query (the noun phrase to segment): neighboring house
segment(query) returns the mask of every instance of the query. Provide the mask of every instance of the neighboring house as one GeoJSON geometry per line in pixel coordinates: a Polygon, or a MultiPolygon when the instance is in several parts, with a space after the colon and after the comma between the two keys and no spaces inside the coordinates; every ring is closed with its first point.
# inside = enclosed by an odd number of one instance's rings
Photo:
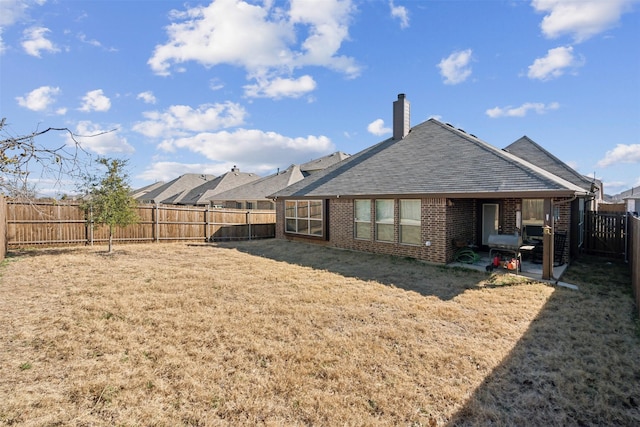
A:
{"type": "Polygon", "coordinates": [[[271,210],[275,209],[275,203],[267,196],[297,182],[305,178],[298,165],[292,165],[284,171],[279,171],[275,174],[256,180],[215,195],[210,200],[211,204],[215,206],[222,206],[227,208],[248,209],[260,209],[271,210]]]}
{"type": "Polygon", "coordinates": [[[304,176],[306,177],[313,174],[325,169],[351,156],[343,152],[338,151],[323,157],[316,159],[310,161],[306,163],[300,165],[300,169],[304,176]]]}
{"type": "Polygon", "coordinates": [[[592,193],[593,197],[585,201],[584,210],[591,211],[596,211],[599,203],[604,202],[604,196],[603,185],[601,181],[581,174],[556,157],[532,140],[526,136],[524,136],[503,149],[515,155],[560,177],[592,193]]]}
{"type": "MultiPolygon", "coordinates": [[[[585,211],[597,211],[599,205],[604,203],[604,195],[603,186],[601,181],[581,174],[526,136],[524,136],[507,146],[504,150],[578,186],[593,195],[589,197],[579,197],[575,202],[571,204],[572,210],[571,214],[573,219],[570,231],[572,237],[571,257],[577,256],[583,244],[585,211]]],[[[530,225],[543,225],[540,219],[532,221],[532,224],[527,224],[527,218],[523,216],[523,226],[530,225]]]]}
{"type": "Polygon", "coordinates": [[[209,205],[212,198],[218,194],[243,185],[260,179],[260,176],[253,173],[240,172],[239,168],[235,165],[230,171],[218,177],[203,183],[198,186],[189,188],[182,193],[166,200],[166,203],[184,205],[209,205]]]}
{"type": "Polygon", "coordinates": [[[167,200],[174,198],[188,190],[203,184],[214,179],[215,175],[195,174],[184,174],[175,179],[157,187],[136,198],[139,201],[145,203],[153,203],[157,204],[164,203],[169,203],[167,200]]]}
{"type": "Polygon", "coordinates": [[[625,205],[625,211],[633,214],[637,216],[640,211],[640,186],[637,186],[630,189],[612,197],[617,202],[623,201],[625,205]]]}
{"type": "Polygon", "coordinates": [[[165,184],[164,182],[160,181],[149,185],[133,190],[130,192],[130,196],[135,199],[139,199],[144,195],[156,189],[165,184]]]}
{"type": "MultiPolygon", "coordinates": [[[[592,192],[506,151],[497,148],[451,125],[432,119],[411,128],[409,121],[409,102],[402,93],[393,104],[393,136],[272,195],[276,203],[276,238],[298,240],[354,250],[411,257],[435,263],[447,263],[453,261],[459,240],[486,248],[491,234],[513,234],[522,229],[524,221],[537,221],[550,226],[557,232],[569,232],[572,227],[572,204],[580,198],[591,197],[592,192]]],[[[562,254],[565,262],[569,255],[568,249],[562,254]]],[[[575,237],[568,233],[568,241],[575,237]]]]}

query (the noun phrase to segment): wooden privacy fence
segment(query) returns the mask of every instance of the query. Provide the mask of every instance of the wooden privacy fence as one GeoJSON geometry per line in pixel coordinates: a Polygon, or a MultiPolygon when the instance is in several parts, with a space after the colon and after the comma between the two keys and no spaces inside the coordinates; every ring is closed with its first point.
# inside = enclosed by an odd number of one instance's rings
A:
{"type": "Polygon", "coordinates": [[[6,202],[4,197],[0,195],[0,261],[2,261],[6,255],[7,245],[7,235],[6,230],[7,232],[6,213],[6,202]]]}
{"type": "MultiPolygon", "coordinates": [[[[224,209],[200,207],[165,205],[138,205],[137,210],[140,221],[136,224],[115,229],[113,238],[114,242],[141,242],[194,241],[248,239],[275,237],[275,211],[224,209]]],[[[7,201],[7,243],[9,247],[19,247],[39,245],[70,245],[99,243],[108,241],[108,230],[106,226],[91,227],[91,212],[85,213],[77,204],[26,203],[7,201]]]]}
{"type": "Polygon", "coordinates": [[[640,316],[640,217],[635,217],[629,214],[628,217],[629,225],[628,223],[629,235],[629,254],[628,259],[631,271],[632,282],[638,315],[640,316]]]}
{"type": "Polygon", "coordinates": [[[588,253],[596,255],[622,258],[625,254],[625,224],[627,217],[626,213],[622,212],[597,212],[589,211],[585,213],[585,223],[584,250],[588,253]]]}

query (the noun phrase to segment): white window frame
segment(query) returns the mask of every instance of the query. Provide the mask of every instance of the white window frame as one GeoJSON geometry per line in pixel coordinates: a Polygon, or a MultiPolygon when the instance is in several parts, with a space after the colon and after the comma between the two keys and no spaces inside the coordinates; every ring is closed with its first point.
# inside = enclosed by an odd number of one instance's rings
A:
{"type": "Polygon", "coordinates": [[[401,244],[412,245],[422,245],[421,236],[421,207],[422,209],[421,199],[399,199],[399,231],[400,235],[399,238],[401,244]],[[402,209],[405,203],[417,204],[417,218],[409,218],[405,217],[405,211],[409,209],[402,209]],[[417,230],[417,242],[415,238],[408,238],[404,236],[414,236],[417,230]],[[412,234],[408,233],[409,230],[414,230],[412,234]]]}
{"type": "MultiPolygon", "coordinates": [[[[375,199],[375,237],[376,241],[383,242],[389,242],[391,243],[395,242],[395,199],[375,199]],[[381,208],[383,204],[391,204],[391,217],[386,216],[381,218],[379,206],[379,203],[381,208]],[[391,239],[385,239],[380,237],[381,233],[379,232],[384,229],[388,229],[390,225],[391,229],[391,239]]],[[[386,206],[385,210],[388,210],[389,206],[386,206]]]]}
{"type": "Polygon", "coordinates": [[[371,212],[371,199],[354,199],[354,239],[363,240],[371,240],[372,221],[371,212]],[[359,226],[364,226],[365,224],[368,225],[368,229],[369,233],[366,237],[358,235],[358,230],[359,226]],[[362,213],[361,217],[359,217],[358,205],[360,202],[363,206],[362,213]]]}

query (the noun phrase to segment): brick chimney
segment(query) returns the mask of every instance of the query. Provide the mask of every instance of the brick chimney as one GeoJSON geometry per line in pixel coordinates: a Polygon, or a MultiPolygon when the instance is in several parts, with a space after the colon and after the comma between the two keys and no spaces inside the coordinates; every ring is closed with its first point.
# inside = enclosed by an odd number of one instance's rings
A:
{"type": "Polygon", "coordinates": [[[409,133],[410,127],[410,102],[406,99],[405,94],[398,94],[398,100],[393,102],[393,139],[398,140],[402,139],[409,133]]]}

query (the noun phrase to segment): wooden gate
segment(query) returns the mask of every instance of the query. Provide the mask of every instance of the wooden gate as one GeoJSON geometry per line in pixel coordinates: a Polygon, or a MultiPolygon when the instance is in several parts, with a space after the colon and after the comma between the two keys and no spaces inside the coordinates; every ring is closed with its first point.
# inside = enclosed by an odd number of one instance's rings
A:
{"type": "Polygon", "coordinates": [[[585,213],[585,231],[584,248],[587,253],[596,255],[620,258],[623,258],[625,254],[626,243],[625,239],[626,213],[622,212],[595,212],[589,211],[585,213]]]}

